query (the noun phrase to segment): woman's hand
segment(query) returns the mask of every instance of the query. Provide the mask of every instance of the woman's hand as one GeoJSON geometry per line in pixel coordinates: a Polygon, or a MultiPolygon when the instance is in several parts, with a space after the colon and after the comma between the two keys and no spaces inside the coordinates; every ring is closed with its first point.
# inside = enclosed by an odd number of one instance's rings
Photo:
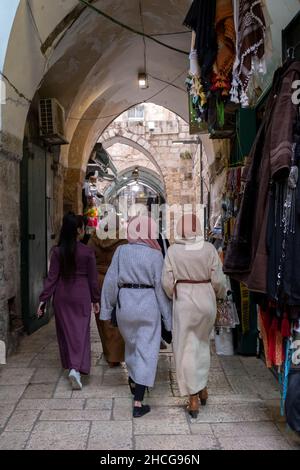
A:
{"type": "Polygon", "coordinates": [[[93,310],[95,314],[100,314],[100,304],[98,303],[94,303],[93,306],[93,310]]]}
{"type": "Polygon", "coordinates": [[[45,302],[41,302],[39,305],[37,312],[37,317],[39,318],[43,317],[46,311],[46,304],[45,302]]]}

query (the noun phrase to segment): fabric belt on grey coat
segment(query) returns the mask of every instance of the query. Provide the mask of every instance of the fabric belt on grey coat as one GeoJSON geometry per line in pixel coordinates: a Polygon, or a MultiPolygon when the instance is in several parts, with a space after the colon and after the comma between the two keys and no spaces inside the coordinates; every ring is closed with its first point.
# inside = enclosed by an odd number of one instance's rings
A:
{"type": "Polygon", "coordinates": [[[153,286],[142,284],[121,284],[117,287],[119,287],[118,298],[118,304],[119,308],[121,308],[119,294],[121,289],[152,289],[155,287],[153,286]]]}
{"type": "Polygon", "coordinates": [[[177,280],[175,283],[174,288],[174,292],[176,300],[177,300],[178,296],[177,289],[177,285],[180,284],[210,284],[211,282],[211,280],[196,281],[197,280],[189,280],[185,279],[187,280],[177,280]]]}

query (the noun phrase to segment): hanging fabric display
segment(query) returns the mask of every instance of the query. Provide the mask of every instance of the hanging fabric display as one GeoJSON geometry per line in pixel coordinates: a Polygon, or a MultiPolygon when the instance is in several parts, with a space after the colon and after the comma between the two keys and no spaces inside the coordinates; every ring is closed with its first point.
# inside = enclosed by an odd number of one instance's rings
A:
{"type": "Polygon", "coordinates": [[[210,89],[213,95],[216,95],[217,118],[219,126],[224,128],[225,122],[225,103],[229,95],[231,84],[232,69],[235,59],[235,44],[236,38],[234,21],[232,0],[218,0],[217,2],[215,26],[216,30],[218,50],[216,60],[214,64],[212,75],[212,85],[210,89]]]}
{"type": "Polygon", "coordinates": [[[266,73],[265,56],[265,41],[267,28],[264,15],[263,4],[261,0],[240,0],[235,3],[236,13],[236,26],[238,31],[237,48],[237,55],[233,71],[233,76],[231,94],[232,101],[236,103],[240,102],[243,107],[249,106],[249,100],[247,94],[251,77],[256,74],[266,73]]]}
{"type": "Polygon", "coordinates": [[[215,27],[216,9],[216,0],[194,0],[186,17],[183,24],[195,32],[195,49],[197,53],[198,60],[201,71],[201,80],[206,93],[209,89],[211,84],[211,71],[216,58],[218,48],[217,43],[215,27]]]}
{"type": "Polygon", "coordinates": [[[194,0],[184,21],[184,25],[193,30],[192,44],[190,56],[190,72],[186,81],[188,92],[199,123],[207,123],[209,132],[213,132],[217,129],[223,129],[226,123],[225,106],[229,99],[233,65],[235,58],[235,45],[236,39],[234,23],[232,0],[194,0]]]}

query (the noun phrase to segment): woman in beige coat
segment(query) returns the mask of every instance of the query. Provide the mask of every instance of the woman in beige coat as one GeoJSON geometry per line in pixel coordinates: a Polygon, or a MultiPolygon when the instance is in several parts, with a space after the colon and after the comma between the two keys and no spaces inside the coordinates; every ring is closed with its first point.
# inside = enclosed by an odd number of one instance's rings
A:
{"type": "Polygon", "coordinates": [[[210,364],[210,336],[214,327],[217,307],[216,302],[216,297],[222,299],[226,296],[226,280],[224,276],[220,259],[216,250],[212,244],[205,242],[201,235],[200,222],[194,214],[187,214],[178,223],[176,240],[174,245],[169,248],[165,261],[162,279],[163,287],[169,298],[173,299],[173,346],[177,380],[181,395],[189,397],[188,410],[192,417],[197,417],[199,410],[199,397],[203,406],[208,399],[207,386],[210,364]]]}
{"type": "MultiPolygon", "coordinates": [[[[111,264],[114,254],[118,247],[128,243],[126,239],[120,239],[119,222],[119,218],[112,214],[102,225],[103,228],[99,227],[90,240],[88,245],[92,248],[95,254],[98,274],[98,281],[101,290],[102,288],[106,274],[111,264]],[[107,238],[103,239],[105,235],[107,238]]],[[[118,328],[112,325],[110,321],[103,321],[99,319],[99,314],[95,316],[95,318],[103,349],[103,353],[108,365],[112,368],[118,366],[122,362],[124,362],[125,344],[118,328]]]]}

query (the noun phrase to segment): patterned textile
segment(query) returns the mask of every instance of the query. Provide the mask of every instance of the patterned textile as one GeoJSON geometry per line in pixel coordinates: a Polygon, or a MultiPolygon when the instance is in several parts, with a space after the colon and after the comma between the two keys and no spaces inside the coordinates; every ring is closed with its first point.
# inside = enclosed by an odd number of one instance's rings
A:
{"type": "Polygon", "coordinates": [[[283,365],[285,359],[284,340],[290,336],[291,325],[286,316],[282,320],[278,319],[275,315],[276,310],[270,306],[266,311],[260,308],[259,315],[259,327],[261,336],[263,341],[266,360],[267,367],[271,367],[274,366],[279,367],[283,365]]]}
{"type": "Polygon", "coordinates": [[[221,78],[227,78],[231,73],[235,58],[235,46],[236,38],[232,0],[218,0],[216,10],[216,28],[218,48],[218,52],[216,62],[216,69],[217,75],[221,78]]]}
{"type": "Polygon", "coordinates": [[[243,106],[248,106],[248,98],[246,94],[249,84],[250,79],[254,71],[263,68],[262,60],[265,53],[265,42],[266,24],[263,11],[263,5],[261,0],[240,0],[238,19],[238,40],[237,53],[238,57],[235,64],[233,87],[231,93],[233,102],[238,102],[238,89],[240,86],[241,92],[241,102],[243,106]]]}
{"type": "Polygon", "coordinates": [[[215,27],[216,9],[216,0],[194,0],[186,17],[183,24],[187,27],[196,32],[195,48],[197,51],[198,60],[201,68],[201,77],[203,86],[206,92],[210,87],[211,72],[217,55],[218,48],[217,44],[215,27]]]}

